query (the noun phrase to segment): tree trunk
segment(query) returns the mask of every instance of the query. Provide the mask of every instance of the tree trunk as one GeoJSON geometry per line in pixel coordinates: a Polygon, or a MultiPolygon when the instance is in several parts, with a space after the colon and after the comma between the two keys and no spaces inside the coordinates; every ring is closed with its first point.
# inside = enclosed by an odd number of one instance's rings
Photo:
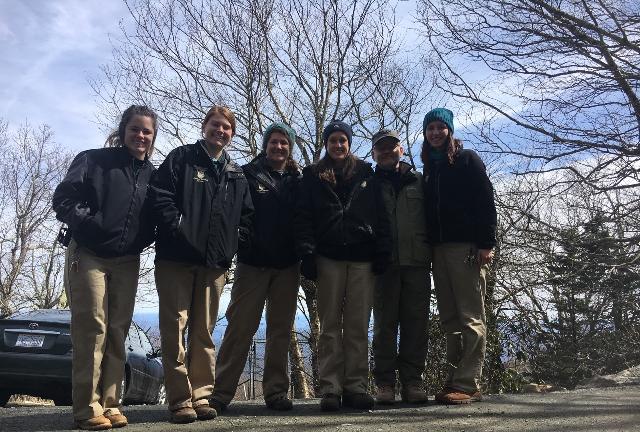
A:
{"type": "Polygon", "coordinates": [[[305,399],[311,397],[304,366],[304,357],[297,338],[297,334],[294,326],[291,333],[289,351],[290,355],[291,375],[291,382],[293,389],[293,398],[298,399],[305,399]]]}
{"type": "Polygon", "coordinates": [[[308,342],[311,350],[311,359],[313,382],[313,387],[314,395],[319,395],[318,361],[318,340],[320,331],[320,327],[317,307],[317,303],[315,294],[316,290],[316,286],[315,282],[302,278],[301,285],[305,295],[305,299],[309,317],[310,329],[308,342]]]}

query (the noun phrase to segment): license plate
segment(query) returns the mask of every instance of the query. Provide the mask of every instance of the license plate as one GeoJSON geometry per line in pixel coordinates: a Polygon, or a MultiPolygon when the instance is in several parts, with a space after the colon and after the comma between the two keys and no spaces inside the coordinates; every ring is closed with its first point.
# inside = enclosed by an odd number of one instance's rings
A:
{"type": "Polygon", "coordinates": [[[38,347],[42,347],[44,342],[45,336],[43,335],[37,335],[19,334],[15,346],[18,347],[25,347],[29,348],[38,347]]]}

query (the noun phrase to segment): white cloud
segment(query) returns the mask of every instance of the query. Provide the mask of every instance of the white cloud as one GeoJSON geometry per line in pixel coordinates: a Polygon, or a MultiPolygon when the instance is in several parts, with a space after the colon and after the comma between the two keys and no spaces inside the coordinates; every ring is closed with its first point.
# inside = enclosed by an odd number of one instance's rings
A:
{"type": "Polygon", "coordinates": [[[3,72],[0,76],[0,116],[13,124],[21,123],[26,120],[33,124],[47,123],[52,126],[58,141],[65,147],[72,147],[76,150],[103,145],[104,137],[94,123],[96,107],[86,76],[97,76],[99,65],[108,62],[111,52],[109,34],[119,33],[119,21],[127,16],[128,12],[123,3],[68,0],[15,2],[6,0],[0,0],[3,16],[0,20],[0,40],[8,38],[9,43],[0,43],[0,68],[3,72]]]}

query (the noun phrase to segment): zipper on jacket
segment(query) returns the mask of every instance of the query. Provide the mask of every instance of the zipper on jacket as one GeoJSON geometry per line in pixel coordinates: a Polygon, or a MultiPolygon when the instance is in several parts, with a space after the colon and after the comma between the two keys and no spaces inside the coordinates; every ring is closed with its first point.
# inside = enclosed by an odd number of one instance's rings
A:
{"type": "Polygon", "coordinates": [[[439,168],[437,174],[436,178],[437,200],[437,204],[436,208],[438,224],[439,231],[440,237],[440,242],[444,241],[443,240],[443,235],[441,217],[441,205],[440,184],[440,180],[441,168],[439,168]]]}
{"type": "Polygon", "coordinates": [[[138,188],[138,182],[139,173],[143,168],[141,166],[137,173],[134,168],[135,160],[134,162],[132,158],[131,170],[133,176],[134,184],[133,192],[132,192],[128,210],[127,215],[123,229],[119,246],[117,250],[122,251],[126,238],[126,236],[131,217],[132,208],[134,204],[138,188]]]}

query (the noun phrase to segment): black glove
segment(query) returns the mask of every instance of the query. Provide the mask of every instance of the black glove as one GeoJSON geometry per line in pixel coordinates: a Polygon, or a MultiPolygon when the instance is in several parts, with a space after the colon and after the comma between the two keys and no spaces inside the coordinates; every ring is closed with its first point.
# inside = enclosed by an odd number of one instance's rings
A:
{"type": "Polygon", "coordinates": [[[306,279],[314,281],[317,279],[317,269],[316,258],[314,254],[310,254],[303,256],[301,263],[301,273],[306,279]]]}
{"type": "Polygon", "coordinates": [[[374,258],[372,262],[372,271],[374,275],[378,276],[384,274],[391,265],[391,257],[387,254],[377,254],[374,258]]]}

